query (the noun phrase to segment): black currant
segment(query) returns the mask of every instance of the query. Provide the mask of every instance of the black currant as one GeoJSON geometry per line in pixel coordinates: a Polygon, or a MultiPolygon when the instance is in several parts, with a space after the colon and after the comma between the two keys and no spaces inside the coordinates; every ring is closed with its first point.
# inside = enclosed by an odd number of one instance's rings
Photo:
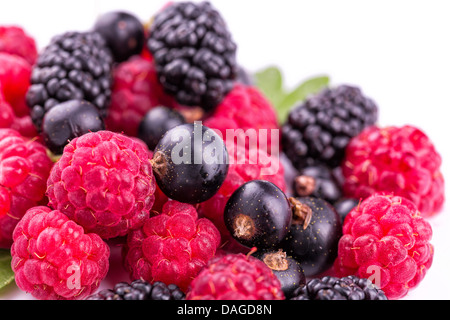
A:
{"type": "Polygon", "coordinates": [[[342,198],[334,204],[334,206],[341,219],[342,224],[344,222],[345,218],[351,210],[359,205],[360,201],[360,200],[355,199],[351,198],[342,198]]]}
{"type": "Polygon", "coordinates": [[[310,197],[302,197],[298,198],[291,198],[289,199],[293,207],[293,218],[291,227],[288,234],[279,246],[295,259],[300,262],[306,277],[314,276],[327,270],[331,267],[337,256],[338,243],[342,235],[342,227],[341,220],[335,209],[329,203],[322,199],[310,197]]]}
{"type": "Polygon", "coordinates": [[[233,238],[243,245],[249,247],[256,247],[260,249],[276,247],[287,234],[291,225],[292,217],[292,213],[291,206],[285,194],[277,186],[270,182],[262,180],[254,180],[244,184],[233,193],[227,203],[224,210],[224,220],[226,226],[233,238]]]}
{"type": "Polygon", "coordinates": [[[116,62],[122,62],[134,55],[140,54],[144,47],[145,37],[144,26],[137,17],[127,12],[117,11],[102,14],[97,20],[94,26],[94,30],[102,35],[111,51],[116,62]]]}
{"type": "Polygon", "coordinates": [[[269,267],[280,282],[282,290],[287,300],[288,299],[292,298],[295,290],[300,286],[306,284],[306,278],[299,262],[286,254],[287,253],[280,249],[278,250],[258,251],[252,255],[264,262],[269,267]]]}
{"type": "Polygon", "coordinates": [[[138,136],[141,140],[145,142],[150,150],[154,150],[162,137],[166,132],[175,127],[186,123],[185,118],[176,110],[161,106],[154,108],[147,112],[141,121],[138,130],[138,136]]]}
{"type": "Polygon", "coordinates": [[[103,120],[100,115],[98,108],[89,102],[82,100],[70,100],[59,104],[50,109],[45,115],[43,119],[42,130],[43,128],[42,134],[45,144],[52,153],[56,155],[62,154],[64,147],[68,144],[70,140],[90,132],[94,132],[104,130],[105,126],[103,120]]]}
{"type": "Polygon", "coordinates": [[[203,202],[215,195],[223,183],[228,173],[228,153],[223,139],[211,129],[204,126],[199,122],[181,125],[171,129],[162,137],[155,149],[152,164],[157,184],[163,193],[169,198],[180,202],[194,204],[203,202]]]}
{"type": "Polygon", "coordinates": [[[322,165],[317,165],[313,166],[309,166],[301,169],[294,181],[294,189],[296,196],[305,197],[309,196],[323,199],[332,204],[340,199],[342,192],[339,184],[336,178],[333,174],[332,170],[322,165]]]}

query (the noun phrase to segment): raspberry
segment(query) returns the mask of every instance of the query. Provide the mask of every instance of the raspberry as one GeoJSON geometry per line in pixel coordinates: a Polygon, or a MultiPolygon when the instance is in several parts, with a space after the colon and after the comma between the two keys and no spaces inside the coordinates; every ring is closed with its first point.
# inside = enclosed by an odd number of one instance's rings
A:
{"type": "Polygon", "coordinates": [[[234,160],[230,162],[227,177],[219,190],[212,198],[200,204],[199,213],[212,221],[217,227],[221,234],[223,243],[234,242],[228,229],[226,228],[223,215],[226,203],[234,192],[243,184],[252,180],[265,180],[273,183],[283,191],[286,191],[286,186],[284,178],[284,168],[281,162],[274,156],[269,155],[263,150],[254,148],[250,149],[245,148],[239,144],[231,144],[229,141],[227,148],[229,152],[229,157],[234,160]],[[263,168],[267,168],[271,165],[268,160],[277,162],[278,166],[278,170],[273,174],[264,174],[263,168]],[[250,159],[256,159],[258,161],[250,163],[250,159]]]}
{"type": "Polygon", "coordinates": [[[199,218],[194,206],[174,201],[169,201],[164,205],[161,213],[148,219],[142,228],[129,233],[125,249],[124,264],[133,279],[143,279],[150,282],[160,281],[177,285],[185,293],[190,283],[200,270],[215,254],[220,242],[220,234],[212,222],[204,218],[199,218]]]}
{"type": "Polygon", "coordinates": [[[338,257],[335,262],[335,270],[339,276],[353,275],[371,280],[383,291],[389,299],[398,299],[406,295],[409,290],[417,286],[424,277],[433,260],[433,246],[430,242],[432,235],[432,229],[429,223],[422,217],[414,204],[406,198],[391,195],[375,194],[364,200],[347,215],[343,227],[343,235],[339,242],[338,249],[338,257]]]}
{"type": "Polygon", "coordinates": [[[257,130],[255,135],[259,134],[258,130],[263,129],[269,130],[267,133],[267,150],[271,151],[271,129],[279,129],[277,117],[274,108],[267,98],[255,87],[236,83],[232,90],[216,108],[212,115],[204,121],[204,125],[210,128],[219,130],[224,138],[226,137],[226,129],[236,130],[241,129],[245,132],[249,129],[257,130]]]}
{"type": "Polygon", "coordinates": [[[29,115],[29,110],[25,101],[25,96],[30,84],[31,70],[31,65],[25,60],[23,58],[6,53],[0,52],[0,82],[4,99],[10,104],[13,109],[16,116],[21,117],[29,115]]]}
{"type": "Polygon", "coordinates": [[[51,160],[47,155],[46,150],[40,143],[26,139],[13,129],[0,129],[0,247],[5,248],[9,248],[12,243],[12,236],[14,228],[28,209],[41,203],[45,198],[46,182],[53,164],[51,160]]]}
{"type": "Polygon", "coordinates": [[[345,195],[354,198],[365,198],[376,192],[392,192],[396,195],[404,197],[412,201],[418,208],[422,215],[426,217],[436,214],[442,207],[444,200],[444,179],[440,169],[442,161],[431,140],[420,130],[412,126],[392,127],[383,128],[375,127],[368,128],[350,142],[342,167],[343,175],[345,179],[343,187],[345,195]]]}
{"type": "Polygon", "coordinates": [[[105,119],[108,130],[119,132],[123,132],[127,135],[132,136],[137,136],[139,124],[146,113],[153,108],[160,105],[173,106],[173,99],[166,94],[158,81],[156,71],[152,62],[140,56],[136,56],[116,66],[114,73],[114,82],[112,91],[111,102],[108,117],[105,119]]]}
{"type": "Polygon", "coordinates": [[[212,259],[208,264],[197,276],[192,282],[185,300],[283,300],[285,297],[278,279],[264,262],[254,257],[241,254],[230,254],[212,259]]]}
{"type": "Polygon", "coordinates": [[[31,65],[35,63],[38,55],[36,43],[34,39],[26,33],[24,29],[18,26],[0,26],[0,52],[4,52],[22,57],[31,65]]]}
{"type": "Polygon", "coordinates": [[[14,113],[14,111],[9,103],[4,99],[2,91],[1,82],[0,85],[0,128],[10,128],[15,130],[19,132],[23,136],[29,138],[33,138],[37,136],[37,132],[31,120],[31,117],[27,115],[22,117],[17,117],[14,113]]]}
{"type": "Polygon", "coordinates": [[[123,135],[107,131],[92,132],[74,139],[66,146],[61,157],[52,170],[48,182],[48,189],[49,205],[53,208],[65,213],[68,217],[84,227],[86,231],[98,233],[103,239],[107,239],[125,235],[129,230],[141,227],[154,202],[155,182],[149,159],[149,153],[142,142],[138,142],[123,135]]]}
{"type": "Polygon", "coordinates": [[[107,274],[109,267],[109,256],[110,250],[106,243],[96,234],[85,234],[84,229],[59,211],[53,211],[47,207],[34,207],[29,210],[18,224],[13,234],[14,243],[11,248],[12,261],[11,265],[15,275],[15,281],[19,288],[31,294],[36,298],[42,300],[66,300],[83,299],[94,292],[99,286],[100,282],[107,274]]]}
{"type": "Polygon", "coordinates": [[[7,102],[3,100],[2,96],[0,94],[0,128],[10,128],[15,118],[14,112],[13,111],[11,107],[7,102]]]}

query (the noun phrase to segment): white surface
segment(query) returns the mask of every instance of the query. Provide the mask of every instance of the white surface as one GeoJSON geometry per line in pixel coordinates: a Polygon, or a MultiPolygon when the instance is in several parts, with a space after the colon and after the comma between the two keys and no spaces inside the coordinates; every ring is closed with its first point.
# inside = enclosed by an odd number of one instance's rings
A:
{"type": "MultiPolygon", "coordinates": [[[[293,86],[305,79],[322,74],[330,75],[332,84],[348,83],[360,86],[365,93],[376,101],[380,108],[380,126],[412,124],[424,130],[434,142],[443,159],[442,170],[446,179],[450,178],[450,147],[448,141],[450,94],[450,44],[448,35],[450,31],[450,3],[445,0],[422,1],[408,0],[387,1],[331,0],[300,1],[286,0],[232,1],[228,0],[211,0],[225,18],[239,47],[238,52],[239,62],[252,72],[273,64],[279,66],[283,71],[288,85],[293,86]]],[[[17,0],[2,5],[0,12],[0,24],[19,24],[35,37],[40,47],[45,46],[53,35],[66,31],[89,29],[100,12],[118,9],[127,10],[135,14],[144,21],[165,4],[166,0],[138,1],[99,1],[64,1],[50,0],[32,1],[17,0]]],[[[447,203],[444,209],[438,216],[429,220],[432,225],[434,233],[432,242],[435,246],[435,257],[432,267],[421,284],[404,299],[450,299],[450,292],[447,287],[450,282],[450,209],[447,203]]],[[[0,292],[0,299],[31,299],[12,286],[0,292]]],[[[113,282],[105,282],[105,287],[111,287],[113,282]]],[[[447,187],[447,199],[450,199],[447,187]]]]}

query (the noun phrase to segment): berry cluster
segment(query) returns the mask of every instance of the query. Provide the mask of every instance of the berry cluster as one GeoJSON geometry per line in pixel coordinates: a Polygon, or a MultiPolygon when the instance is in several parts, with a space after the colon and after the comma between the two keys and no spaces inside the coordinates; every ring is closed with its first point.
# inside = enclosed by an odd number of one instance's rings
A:
{"type": "Polygon", "coordinates": [[[433,262],[432,228],[425,218],[438,213],[444,202],[444,180],[440,170],[441,158],[427,135],[414,126],[380,128],[376,125],[379,111],[376,103],[355,86],[342,85],[316,93],[291,110],[286,122],[280,124],[275,107],[236,61],[237,46],[221,14],[208,2],[170,2],[145,25],[131,13],[116,11],[101,15],[89,30],[60,33],[38,54],[34,40],[20,27],[0,27],[0,248],[10,249],[16,285],[38,299],[147,300],[251,299],[256,300],[380,300],[401,298],[420,283],[433,262]],[[112,240],[122,246],[122,265],[131,282],[120,282],[111,289],[97,290],[109,271],[112,240]],[[279,142],[286,162],[280,161],[279,142]],[[254,144],[254,137],[267,138],[254,144]],[[295,170],[285,170],[286,163],[295,170]]]}

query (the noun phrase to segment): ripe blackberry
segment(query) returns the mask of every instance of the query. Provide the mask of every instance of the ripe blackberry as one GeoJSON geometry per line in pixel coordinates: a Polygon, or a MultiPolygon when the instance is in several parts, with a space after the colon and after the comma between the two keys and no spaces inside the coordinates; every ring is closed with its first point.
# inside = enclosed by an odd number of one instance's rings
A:
{"type": "Polygon", "coordinates": [[[132,282],[131,283],[121,282],[115,285],[113,289],[105,289],[88,297],[86,300],[185,300],[185,294],[174,284],[167,285],[162,282],[156,282],[152,284],[144,280],[139,279],[132,282]]]}
{"type": "Polygon", "coordinates": [[[320,279],[316,278],[311,280],[305,285],[301,286],[294,291],[294,297],[290,300],[387,300],[387,298],[382,290],[377,288],[367,279],[362,279],[355,276],[350,276],[342,278],[332,277],[327,276],[320,279]]]}
{"type": "Polygon", "coordinates": [[[112,78],[111,72],[113,59],[112,55],[104,40],[100,34],[95,32],[68,32],[54,37],[50,43],[39,56],[31,76],[31,85],[26,96],[27,103],[31,111],[31,116],[36,127],[40,132],[43,117],[48,110],[61,102],[76,99],[82,99],[90,102],[98,108],[102,117],[106,116],[110,98],[112,78]]]}
{"type": "Polygon", "coordinates": [[[301,105],[291,111],[287,122],[282,129],[282,145],[285,152],[297,169],[319,162],[327,165],[332,168],[339,166],[345,154],[345,149],[351,139],[357,135],[365,128],[376,123],[378,116],[378,110],[377,105],[363,94],[359,88],[346,85],[342,85],[336,88],[327,88],[320,93],[308,99],[301,105]]]}
{"type": "Polygon", "coordinates": [[[208,2],[195,3],[191,2],[171,3],[155,16],[150,28],[150,34],[147,45],[154,58],[160,82],[168,93],[174,96],[180,104],[191,106],[200,106],[206,110],[210,110],[220,103],[227,93],[231,90],[239,69],[236,60],[236,45],[233,41],[225,22],[218,11],[208,2]]]}

